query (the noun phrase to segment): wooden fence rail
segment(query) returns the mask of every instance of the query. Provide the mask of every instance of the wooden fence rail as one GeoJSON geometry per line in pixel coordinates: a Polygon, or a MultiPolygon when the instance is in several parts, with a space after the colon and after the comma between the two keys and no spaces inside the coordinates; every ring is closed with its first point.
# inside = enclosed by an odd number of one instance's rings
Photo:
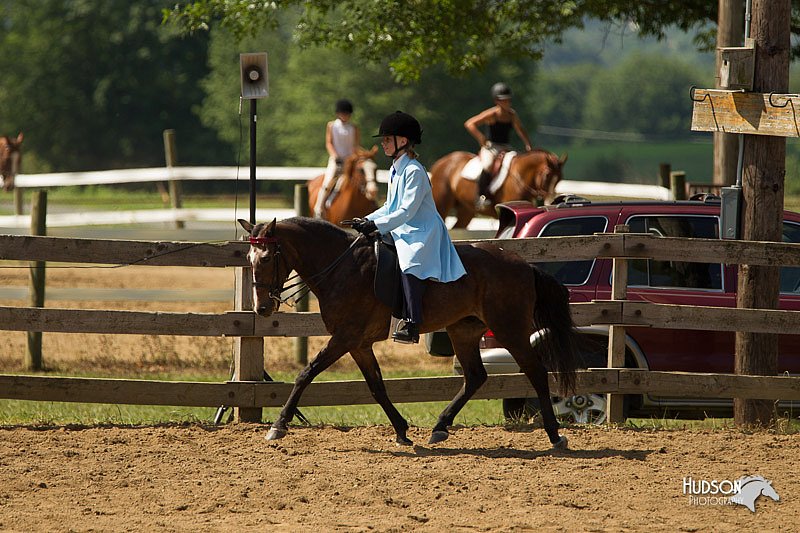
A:
{"type": "MultiPolygon", "coordinates": [[[[276,313],[265,319],[250,311],[233,311],[222,313],[195,313],[4,307],[0,306],[0,329],[11,331],[30,331],[72,333],[201,336],[260,337],[282,336],[287,337],[328,335],[319,313],[276,313]]],[[[598,325],[622,325],[696,330],[743,331],[762,333],[784,333],[800,330],[800,312],[793,311],[684,306],[631,301],[598,300],[570,304],[574,321],[579,326],[598,325]]]]}
{"type": "MultiPolygon", "coordinates": [[[[95,378],[75,378],[10,375],[0,375],[0,399],[95,403],[211,407],[222,405],[245,408],[282,407],[294,384],[278,382],[237,382],[216,383],[132,380],[95,378]]],[[[660,372],[631,369],[592,369],[577,372],[576,393],[645,394],[715,398],[744,398],[778,400],[800,400],[800,378],[777,376],[752,376],[674,372],[660,372]]],[[[395,403],[449,401],[463,385],[462,377],[397,378],[386,380],[387,392],[395,403]]],[[[299,406],[327,406],[373,404],[374,398],[363,380],[314,382],[304,391],[299,406]]],[[[535,391],[523,374],[490,375],[486,383],[475,395],[474,399],[490,399],[508,397],[535,397],[535,391]]],[[[557,374],[550,374],[550,390],[558,390],[557,374]]]]}
{"type": "MultiPolygon", "coordinates": [[[[600,234],[591,236],[547,237],[520,239],[500,239],[493,241],[505,249],[515,251],[528,261],[537,262],[588,260],[598,257],[619,257],[734,264],[800,266],[800,244],[709,239],[689,239],[630,233],[626,234],[600,234]]],[[[247,243],[235,241],[216,243],[170,241],[160,242],[1,235],[0,240],[0,260],[47,261],[105,264],[212,267],[246,266],[247,243]]],[[[476,240],[462,240],[455,243],[481,242],[476,240]]]]}

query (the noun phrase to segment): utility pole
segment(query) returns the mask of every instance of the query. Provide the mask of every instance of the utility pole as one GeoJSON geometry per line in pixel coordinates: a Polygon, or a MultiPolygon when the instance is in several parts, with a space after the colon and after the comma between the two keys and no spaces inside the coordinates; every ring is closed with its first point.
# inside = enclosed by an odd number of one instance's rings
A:
{"type": "MultiPolygon", "coordinates": [[[[761,135],[745,135],[743,161],[742,240],[782,242],[786,144],[785,137],[761,135]]],[[[755,66],[753,90],[758,93],[787,93],[789,73],[791,6],[790,0],[753,0],[750,36],[755,40],[755,66]]],[[[740,265],[738,277],[737,308],[778,309],[780,267],[740,265]]],[[[761,375],[777,375],[778,334],[737,332],[735,366],[736,374],[761,375]]],[[[737,425],[768,425],[773,418],[772,401],[734,399],[734,417],[737,425]]]]}

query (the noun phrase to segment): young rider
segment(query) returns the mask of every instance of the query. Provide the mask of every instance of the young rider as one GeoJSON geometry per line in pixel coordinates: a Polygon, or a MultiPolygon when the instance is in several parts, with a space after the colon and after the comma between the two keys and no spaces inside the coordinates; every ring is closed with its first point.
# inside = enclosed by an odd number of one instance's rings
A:
{"type": "Polygon", "coordinates": [[[326,149],[329,155],[328,163],[324,174],[322,186],[317,196],[314,212],[315,218],[322,218],[326,203],[335,183],[334,177],[341,172],[341,167],[345,159],[354,153],[360,145],[360,129],[350,121],[353,113],[353,105],[349,100],[341,99],[336,102],[335,109],[336,119],[327,123],[326,130],[326,149]]]}
{"type": "Polygon", "coordinates": [[[414,146],[420,144],[422,132],[419,122],[411,115],[398,111],[385,117],[381,123],[377,137],[382,137],[381,145],[385,153],[392,161],[386,203],[363,219],[356,219],[352,227],[365,235],[371,235],[376,231],[382,234],[390,233],[396,246],[402,279],[405,307],[404,320],[400,321],[392,337],[396,342],[415,343],[419,342],[419,328],[422,323],[422,300],[426,286],[424,279],[445,282],[455,281],[467,273],[450,239],[445,225],[434,204],[430,182],[426,169],[417,159],[414,146]]]}
{"type": "Polygon", "coordinates": [[[491,174],[491,169],[495,158],[500,152],[511,150],[510,141],[510,132],[512,127],[522,140],[526,151],[530,151],[532,147],[528,134],[515,110],[511,106],[512,93],[510,87],[501,81],[493,85],[491,92],[495,105],[468,119],[464,124],[469,133],[477,140],[481,147],[479,154],[483,169],[478,181],[479,185],[479,191],[476,207],[479,211],[491,205],[488,190],[491,174]],[[487,127],[485,134],[479,129],[483,126],[487,127]]]}

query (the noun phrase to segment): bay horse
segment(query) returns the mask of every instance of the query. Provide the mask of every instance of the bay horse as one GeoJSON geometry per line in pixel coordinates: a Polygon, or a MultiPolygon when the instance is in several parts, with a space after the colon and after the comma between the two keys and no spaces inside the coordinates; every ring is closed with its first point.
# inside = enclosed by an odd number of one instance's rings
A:
{"type": "Polygon", "coordinates": [[[492,204],[480,213],[476,213],[476,201],[478,194],[478,182],[461,177],[462,170],[468,161],[476,156],[472,153],[461,151],[452,152],[436,161],[431,169],[431,182],[435,204],[440,215],[445,218],[454,207],[457,220],[453,228],[465,228],[476,214],[481,214],[497,217],[495,206],[500,203],[516,200],[531,200],[540,199],[547,203],[554,198],[556,185],[562,178],[562,170],[567,158],[566,154],[560,157],[539,148],[515,156],[510,165],[506,179],[498,191],[493,195],[492,204]]]}
{"type": "Polygon", "coordinates": [[[10,191],[14,189],[14,181],[21,168],[21,146],[24,137],[21,131],[16,138],[5,136],[0,136],[0,182],[4,191],[10,191]]]}
{"type": "MultiPolygon", "coordinates": [[[[419,329],[423,333],[446,328],[464,373],[464,385],[440,415],[429,440],[430,445],[446,440],[456,415],[487,378],[479,350],[479,341],[489,327],[497,340],[508,349],[537,392],[545,430],[553,447],[562,449],[567,447],[567,437],[560,436],[550,397],[547,368],[559,372],[560,387],[566,391],[574,389],[577,360],[577,335],[570,312],[568,290],[553,277],[529,264],[517,255],[488,241],[455,246],[468,274],[453,282],[443,283],[428,280],[423,303],[424,322],[419,329]],[[529,338],[536,330],[546,330],[542,342],[533,347],[529,338]]],[[[254,311],[262,317],[268,317],[277,310],[292,270],[317,297],[323,322],[331,337],[326,345],[299,374],[283,408],[266,437],[267,441],[285,437],[304,390],[313,379],[348,352],[359,367],[373,396],[388,417],[395,431],[397,444],[412,445],[406,435],[409,425],[389,399],[372,345],[388,338],[391,321],[391,309],[376,298],[373,291],[376,262],[372,239],[346,231],[323,220],[296,217],[277,222],[253,224],[241,219],[237,222],[250,234],[249,260],[253,273],[254,311]]]]}
{"type": "MultiPolygon", "coordinates": [[[[323,209],[323,218],[334,224],[338,224],[344,220],[363,217],[377,209],[376,199],[378,190],[376,180],[376,165],[373,159],[378,150],[376,145],[370,151],[360,149],[345,160],[341,177],[334,178],[334,183],[340,183],[329,208],[323,209]]],[[[314,212],[317,196],[321,192],[323,174],[308,182],[310,213],[314,212]]]]}

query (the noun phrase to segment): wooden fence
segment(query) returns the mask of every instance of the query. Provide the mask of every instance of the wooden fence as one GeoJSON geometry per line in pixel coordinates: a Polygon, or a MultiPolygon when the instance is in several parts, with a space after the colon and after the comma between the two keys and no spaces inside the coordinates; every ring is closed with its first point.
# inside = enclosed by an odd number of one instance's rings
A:
{"type": "MultiPolygon", "coordinates": [[[[327,334],[318,313],[277,313],[265,319],[248,310],[251,290],[246,260],[248,244],[236,241],[222,244],[81,239],[25,236],[0,236],[0,260],[7,260],[198,267],[237,267],[237,309],[226,313],[179,313],[11,307],[0,307],[0,329],[21,331],[208,336],[236,336],[236,382],[208,383],[0,375],[0,398],[47,401],[92,402],[149,405],[214,406],[225,405],[239,407],[240,420],[258,420],[263,408],[283,405],[292,384],[260,382],[263,367],[263,336],[314,336],[327,334]]],[[[502,240],[502,246],[536,262],[614,258],[632,258],[777,266],[800,266],[800,244],[671,238],[642,234],[618,233],[589,236],[502,240]]],[[[580,371],[576,391],[618,394],[657,394],[689,397],[800,400],[800,378],[780,376],[749,376],[647,371],[634,369],[612,368],[580,371]]],[[[618,300],[570,304],[577,325],[644,326],[665,328],[780,333],[800,331],[800,312],[668,305],[618,300]]],[[[397,402],[449,401],[461,385],[460,377],[387,379],[388,394],[397,402]]],[[[313,383],[304,394],[300,405],[332,405],[372,403],[372,396],[362,381],[313,383]]],[[[535,395],[524,375],[492,375],[476,398],[522,397],[535,395]]]]}

